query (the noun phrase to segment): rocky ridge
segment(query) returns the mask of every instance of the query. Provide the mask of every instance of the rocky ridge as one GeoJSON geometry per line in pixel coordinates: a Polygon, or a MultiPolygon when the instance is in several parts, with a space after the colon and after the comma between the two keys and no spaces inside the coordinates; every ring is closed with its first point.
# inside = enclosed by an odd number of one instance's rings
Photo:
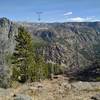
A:
{"type": "MultiPolygon", "coordinates": [[[[46,61],[60,64],[66,68],[66,69],[74,67],[76,70],[78,64],[81,69],[90,65],[94,62],[96,58],[94,50],[98,50],[99,51],[100,49],[98,48],[100,43],[100,22],[96,22],[90,23],[91,22],[81,23],[50,23],[22,23],[12,22],[6,18],[1,18],[0,21],[0,47],[1,45],[0,52],[0,87],[5,87],[3,88],[11,87],[9,86],[10,72],[9,61],[6,61],[6,56],[4,55],[7,55],[13,52],[16,43],[15,39],[15,35],[17,35],[18,28],[21,24],[23,26],[29,31],[33,38],[33,41],[38,41],[38,42],[43,44],[45,41],[46,45],[41,48],[39,48],[40,52],[44,53],[46,60],[46,61]],[[97,45],[95,49],[94,46],[97,45]]],[[[70,97],[70,100],[99,100],[100,88],[100,82],[85,82],[79,81],[70,83],[67,78],[68,77],[59,76],[58,79],[49,80],[45,80],[41,82],[32,83],[24,84],[23,85],[18,83],[18,87],[15,84],[13,88],[5,89],[0,88],[0,100],[28,100],[69,100],[70,97]]]]}
{"type": "MultiPolygon", "coordinates": [[[[77,69],[78,67],[83,68],[89,66],[94,62],[95,62],[96,58],[95,50],[100,50],[100,48],[98,48],[100,43],[100,22],[83,22],[77,23],[79,22],[60,23],[23,23],[13,22],[9,20],[6,18],[1,18],[0,21],[0,47],[1,45],[0,52],[0,67],[1,73],[0,75],[4,74],[4,75],[0,77],[4,78],[3,76],[8,76],[11,74],[7,75],[9,67],[8,68],[9,61],[8,61],[5,60],[7,54],[7,56],[11,53],[13,52],[16,42],[15,39],[15,35],[17,35],[18,28],[20,25],[25,27],[27,31],[29,31],[33,38],[33,41],[37,41],[36,40],[42,44],[43,44],[44,41],[47,45],[41,48],[39,48],[42,53],[44,53],[45,57],[47,62],[50,62],[59,64],[65,68],[66,69],[77,69]],[[97,46],[95,49],[94,46],[97,45],[97,46]]],[[[5,78],[5,80],[9,79],[10,78],[5,78]]],[[[6,81],[5,84],[7,84],[6,81]]]]}

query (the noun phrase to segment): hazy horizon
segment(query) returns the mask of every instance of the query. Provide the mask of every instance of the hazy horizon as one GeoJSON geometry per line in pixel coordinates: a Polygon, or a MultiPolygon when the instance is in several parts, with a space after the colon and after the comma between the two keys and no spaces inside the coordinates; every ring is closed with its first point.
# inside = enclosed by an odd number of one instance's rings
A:
{"type": "Polygon", "coordinates": [[[42,12],[41,17],[41,22],[46,22],[50,23],[55,22],[91,22],[100,21],[100,1],[98,0],[93,1],[89,0],[75,0],[77,1],[69,0],[24,0],[19,0],[15,1],[11,0],[8,1],[4,0],[3,1],[1,0],[0,7],[0,18],[3,17],[5,17],[14,21],[19,21],[24,22],[22,21],[29,22],[38,22],[38,16],[36,12],[42,12]]]}

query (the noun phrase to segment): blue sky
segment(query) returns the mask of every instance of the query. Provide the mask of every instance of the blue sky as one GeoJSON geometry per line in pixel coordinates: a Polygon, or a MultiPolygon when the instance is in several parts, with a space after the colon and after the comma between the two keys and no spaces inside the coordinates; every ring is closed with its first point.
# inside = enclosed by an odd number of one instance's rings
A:
{"type": "Polygon", "coordinates": [[[43,12],[43,14],[41,14],[41,22],[66,22],[73,21],[77,22],[84,21],[99,21],[100,19],[100,0],[0,0],[0,17],[6,17],[14,21],[24,21],[33,22],[37,22],[37,18],[38,18],[37,14],[34,12],[43,12]]]}

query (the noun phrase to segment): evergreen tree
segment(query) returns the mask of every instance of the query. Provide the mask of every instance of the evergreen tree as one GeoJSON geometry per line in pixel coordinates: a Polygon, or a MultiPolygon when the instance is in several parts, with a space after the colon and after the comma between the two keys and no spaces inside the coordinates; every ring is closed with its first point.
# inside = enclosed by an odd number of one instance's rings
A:
{"type": "Polygon", "coordinates": [[[24,82],[28,79],[32,79],[30,78],[31,76],[30,77],[31,72],[30,74],[30,69],[33,70],[34,68],[35,63],[34,60],[33,46],[32,39],[29,33],[22,27],[18,28],[18,34],[15,38],[17,43],[16,42],[15,52],[13,54],[13,78],[17,79],[15,80],[19,80],[23,82],[24,82]]]}
{"type": "Polygon", "coordinates": [[[36,53],[35,56],[35,58],[36,66],[35,66],[37,70],[37,80],[42,80],[46,78],[48,78],[48,65],[46,63],[44,58],[46,58],[42,55],[44,54],[39,53],[41,54],[36,53]]]}
{"type": "Polygon", "coordinates": [[[38,52],[40,46],[41,49],[41,44],[38,48],[38,49],[32,45],[34,45],[34,44],[30,34],[22,27],[21,27],[19,28],[18,29],[18,35],[15,37],[16,41],[16,45],[15,50],[13,54],[13,73],[12,78],[18,81],[22,82],[26,82],[27,80],[32,81],[38,81],[43,80],[49,77],[50,77],[51,74],[58,74],[60,70],[60,67],[56,65],[52,66],[54,67],[50,66],[53,64],[46,64],[43,54],[42,54],[38,52]],[[53,68],[53,72],[52,70],[53,68]],[[39,53],[36,53],[37,52],[39,53]]]}

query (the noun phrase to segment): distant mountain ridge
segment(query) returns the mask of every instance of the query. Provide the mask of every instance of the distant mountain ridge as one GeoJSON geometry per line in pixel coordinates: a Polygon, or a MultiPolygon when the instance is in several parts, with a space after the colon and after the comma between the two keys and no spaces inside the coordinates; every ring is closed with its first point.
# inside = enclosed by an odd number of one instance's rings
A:
{"type": "MultiPolygon", "coordinates": [[[[85,57],[86,56],[80,53],[84,51],[85,50],[90,50],[89,53],[91,52],[92,54],[93,45],[98,44],[99,44],[100,36],[100,22],[75,22],[57,23],[22,23],[12,22],[6,18],[1,18],[0,21],[0,26],[1,24],[0,30],[1,30],[0,32],[4,34],[0,34],[1,35],[0,37],[4,37],[3,36],[6,38],[0,38],[6,40],[10,39],[9,42],[10,40],[12,44],[10,48],[14,48],[14,42],[11,41],[14,41],[14,35],[17,34],[17,30],[20,25],[24,26],[31,34],[34,38],[34,36],[38,38],[38,37],[42,39],[50,44],[56,48],[56,45],[60,50],[62,46],[63,53],[64,52],[67,52],[64,54],[62,54],[62,52],[58,51],[63,55],[62,57],[59,57],[63,59],[63,56],[64,56],[65,60],[62,62],[70,63],[68,61],[64,61],[68,58],[71,63],[71,60],[75,57],[76,53],[75,55],[76,44],[78,47],[79,58],[80,57],[81,57],[85,60],[90,63],[91,61],[85,57]],[[73,55],[72,57],[70,56],[73,55]]],[[[83,61],[79,61],[81,66],[81,62],[83,61]]],[[[81,60],[80,58],[79,60],[81,60]]]]}
{"type": "MultiPolygon", "coordinates": [[[[39,42],[39,40],[42,45],[44,41],[46,44],[49,44],[42,48],[40,48],[44,54],[47,62],[51,62],[59,64],[67,69],[80,67],[81,68],[91,65],[94,61],[95,62],[96,57],[95,52],[97,47],[94,46],[97,45],[99,47],[100,41],[100,22],[75,22],[57,23],[27,23],[19,22],[21,23],[15,22],[13,22],[6,18],[0,18],[0,47],[1,45],[0,52],[0,65],[2,68],[0,69],[5,68],[2,66],[8,66],[5,60],[4,59],[6,54],[11,53],[12,53],[16,44],[15,38],[15,34],[16,36],[18,32],[18,28],[20,25],[25,27],[27,31],[29,31],[33,38],[33,41],[35,41],[39,42]]],[[[5,67],[8,68],[9,70],[9,67],[5,67]]],[[[99,52],[100,48],[98,50],[99,52]]]]}
{"type": "MultiPolygon", "coordinates": [[[[100,22],[69,22],[67,23],[45,23],[41,24],[43,23],[38,24],[36,23],[26,24],[22,25],[27,28],[26,29],[34,36],[34,35],[43,38],[41,39],[46,39],[47,37],[47,40],[51,38],[51,42],[58,45],[55,46],[61,47],[58,49],[61,49],[62,46],[62,49],[67,53],[61,55],[65,55],[62,57],[61,57],[64,61],[62,61],[68,63],[72,61],[75,61],[71,59],[77,59],[75,58],[74,58],[76,54],[76,44],[78,48],[79,61],[80,65],[80,67],[82,63],[80,62],[84,62],[85,63],[81,66],[86,66],[88,61],[89,64],[92,61],[89,59],[93,59],[91,60],[95,59],[93,58],[94,57],[93,52],[93,48],[95,44],[99,44],[100,36],[100,22]],[[86,51],[88,52],[86,52],[88,56],[89,57],[85,57],[87,56],[82,54],[86,51]],[[66,59],[70,59],[67,61],[65,61],[66,59]],[[93,55],[93,57],[90,56],[92,56],[93,55]],[[65,60],[64,59],[63,58],[65,58],[65,60]]],[[[71,65],[66,65],[69,66],[71,65]]],[[[57,59],[59,59],[58,57],[57,59]]],[[[72,62],[74,63],[76,62],[72,62]]]]}

